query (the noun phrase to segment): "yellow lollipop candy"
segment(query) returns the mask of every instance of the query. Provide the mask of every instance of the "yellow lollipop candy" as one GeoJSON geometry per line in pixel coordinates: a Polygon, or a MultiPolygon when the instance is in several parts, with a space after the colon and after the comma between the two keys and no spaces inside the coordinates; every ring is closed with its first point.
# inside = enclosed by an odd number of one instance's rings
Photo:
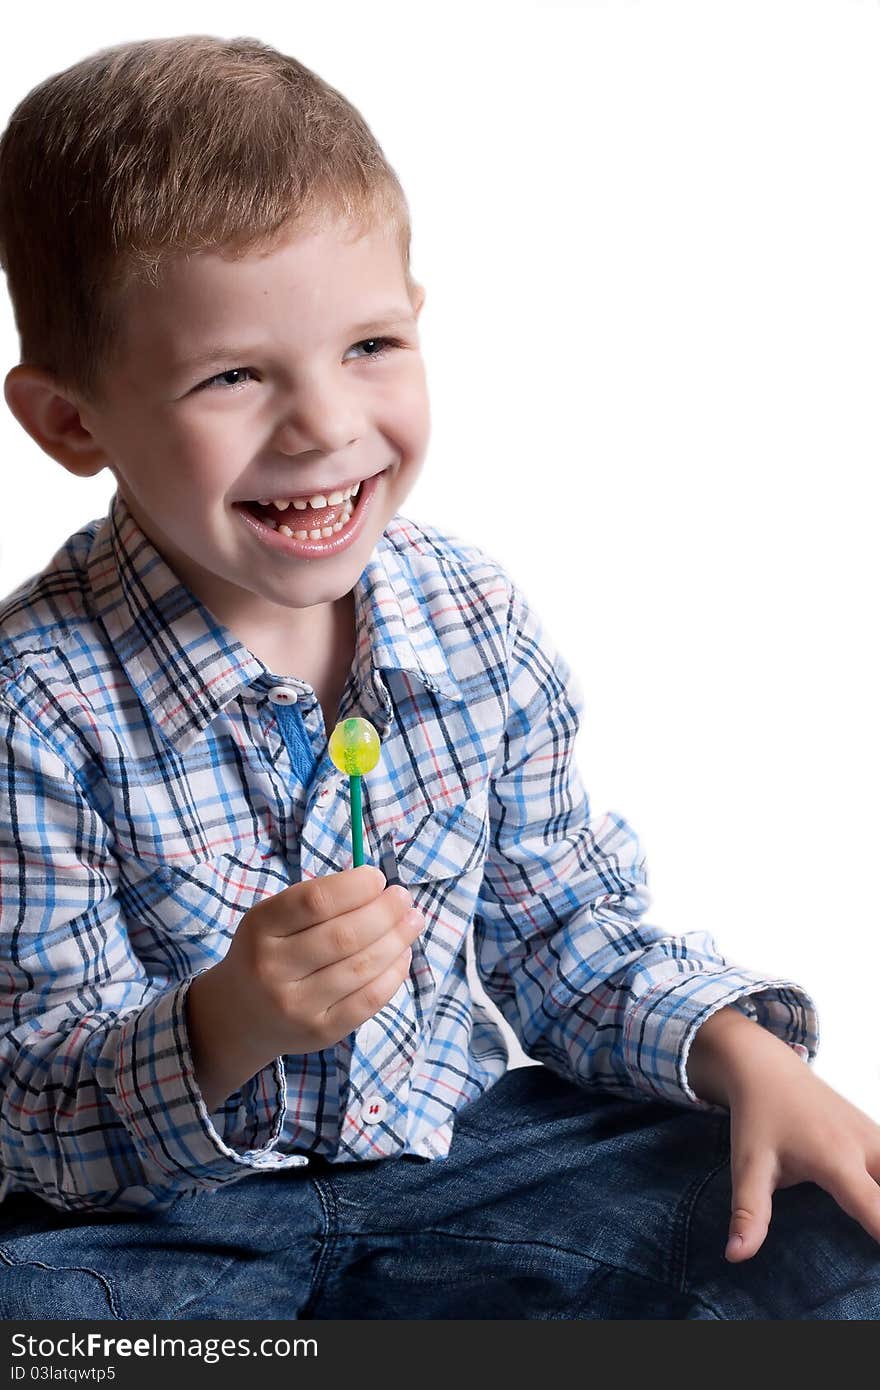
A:
{"type": "Polygon", "coordinates": [[[354,717],[338,723],[334,729],[329,741],[329,755],[336,768],[350,776],[360,776],[372,771],[380,760],[381,744],[377,731],[371,723],[364,718],[354,717]]]}
{"type": "Polygon", "coordinates": [[[378,763],[381,751],[381,744],[377,731],[369,721],[358,716],[340,722],[334,729],[329,740],[328,749],[330,758],[336,768],[349,776],[351,800],[351,825],[354,867],[364,864],[361,786],[361,776],[373,770],[378,763]]]}

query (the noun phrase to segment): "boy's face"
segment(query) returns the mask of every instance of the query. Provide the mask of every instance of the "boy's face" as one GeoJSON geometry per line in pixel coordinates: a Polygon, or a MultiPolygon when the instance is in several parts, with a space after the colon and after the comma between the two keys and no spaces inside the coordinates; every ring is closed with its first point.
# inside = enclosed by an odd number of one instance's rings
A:
{"type": "MultiPolygon", "coordinates": [[[[382,228],[353,239],[348,224],[330,221],[324,228],[299,233],[270,254],[250,254],[236,261],[203,252],[167,267],[158,287],[137,285],[125,303],[125,349],[106,375],[104,400],[99,407],[80,405],[80,420],[103,450],[134,518],[187,586],[241,638],[296,622],[289,610],[334,602],[351,591],[390,518],[398,511],[420,472],[430,435],[429,405],[416,325],[425,291],[410,302],[396,236],[382,228]],[[307,553],[302,542],[256,526],[244,504],[259,499],[300,499],[341,490],[360,481],[351,522],[321,545],[342,544],[335,553],[307,553]]],[[[292,507],[273,514],[292,531],[314,529],[320,515],[292,507]]]]}

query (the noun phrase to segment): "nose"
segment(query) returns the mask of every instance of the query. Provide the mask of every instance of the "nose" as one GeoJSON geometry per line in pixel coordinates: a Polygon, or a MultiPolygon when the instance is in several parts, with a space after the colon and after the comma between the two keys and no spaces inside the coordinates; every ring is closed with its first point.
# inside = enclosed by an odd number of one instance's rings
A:
{"type": "Polygon", "coordinates": [[[306,452],[335,453],[342,450],[365,432],[360,409],[352,397],[351,390],[341,383],[331,384],[322,379],[297,388],[296,397],[285,419],[278,429],[276,443],[280,452],[293,456],[306,452]]]}

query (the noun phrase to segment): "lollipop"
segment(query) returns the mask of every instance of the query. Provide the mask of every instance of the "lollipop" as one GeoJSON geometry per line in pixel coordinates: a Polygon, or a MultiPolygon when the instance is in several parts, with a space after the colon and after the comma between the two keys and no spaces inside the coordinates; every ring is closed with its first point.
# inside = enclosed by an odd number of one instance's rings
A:
{"type": "Polygon", "coordinates": [[[364,864],[361,786],[361,776],[375,769],[380,757],[381,745],[377,731],[369,721],[358,716],[340,722],[335,727],[329,741],[328,749],[330,758],[336,768],[349,776],[351,812],[353,868],[364,864]]]}

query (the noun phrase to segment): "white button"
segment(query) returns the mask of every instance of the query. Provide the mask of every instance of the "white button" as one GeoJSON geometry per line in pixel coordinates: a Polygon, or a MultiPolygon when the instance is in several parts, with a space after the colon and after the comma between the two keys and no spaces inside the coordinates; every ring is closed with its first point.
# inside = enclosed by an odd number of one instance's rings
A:
{"type": "Polygon", "coordinates": [[[318,799],[322,801],[326,800],[331,793],[331,788],[326,786],[322,788],[318,795],[318,799]]]}
{"type": "Polygon", "coordinates": [[[364,1101],[361,1108],[361,1118],[365,1124],[378,1124],[385,1116],[387,1109],[387,1102],[379,1096],[373,1096],[364,1101]]]}
{"type": "Polygon", "coordinates": [[[275,686],[269,690],[268,695],[269,700],[274,704],[289,704],[296,703],[298,699],[298,693],[294,688],[287,686],[275,686]]]}

